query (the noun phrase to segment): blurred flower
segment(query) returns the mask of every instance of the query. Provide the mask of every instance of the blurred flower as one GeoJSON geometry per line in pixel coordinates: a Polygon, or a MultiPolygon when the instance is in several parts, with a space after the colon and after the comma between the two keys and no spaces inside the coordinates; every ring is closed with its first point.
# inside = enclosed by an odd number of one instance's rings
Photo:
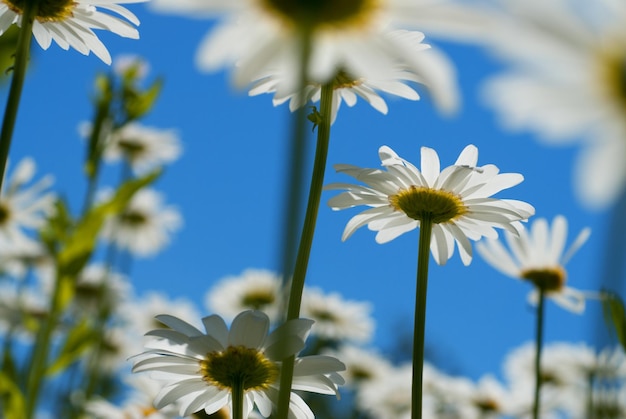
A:
{"type": "Polygon", "coordinates": [[[144,57],[133,54],[122,54],[115,57],[112,66],[116,75],[123,78],[132,75],[133,79],[141,80],[146,77],[150,70],[150,64],[144,57]]]}
{"type": "Polygon", "coordinates": [[[534,290],[529,296],[529,300],[533,303],[537,302],[540,288],[561,307],[580,314],[585,308],[585,293],[566,286],[567,274],[564,266],[589,237],[591,231],[588,227],[582,230],[566,252],[565,247],[568,226],[566,218],[560,215],[554,218],[551,230],[546,219],[541,218],[534,221],[529,232],[525,229],[521,230],[518,235],[505,234],[509,250],[498,240],[488,239],[477,244],[477,250],[484,260],[502,273],[511,277],[528,281],[534,285],[534,290]]]}
{"type": "Polygon", "coordinates": [[[519,129],[526,128],[536,133],[548,143],[567,143],[582,140],[584,149],[580,154],[575,177],[577,192],[584,203],[593,208],[601,208],[611,204],[626,186],[626,167],[623,163],[623,157],[626,153],[626,121],[624,117],[626,107],[626,4],[620,1],[600,0],[592,2],[556,1],[500,0],[500,14],[492,36],[486,38],[486,45],[511,66],[510,70],[489,80],[485,87],[486,99],[501,115],[508,126],[519,129]]]}
{"type": "Polygon", "coordinates": [[[159,11],[184,14],[196,17],[224,16],[221,22],[203,41],[196,58],[199,67],[205,70],[212,70],[225,66],[233,66],[236,85],[241,86],[272,73],[285,75],[281,81],[288,92],[298,88],[297,80],[302,28],[309,27],[311,35],[311,55],[307,72],[312,83],[324,84],[331,80],[340,70],[369,80],[388,79],[390,70],[400,63],[413,67],[413,50],[400,40],[387,36],[394,29],[421,29],[421,25],[449,33],[461,32],[465,35],[480,28],[484,20],[470,9],[447,1],[421,1],[391,0],[383,2],[373,1],[345,1],[341,3],[273,0],[268,1],[250,0],[218,1],[196,0],[155,0],[150,3],[159,11]]]}
{"type": "Polygon", "coordinates": [[[346,386],[359,387],[368,383],[377,382],[385,377],[393,368],[392,363],[373,350],[361,348],[352,344],[342,345],[337,350],[328,349],[323,353],[342,360],[346,367],[345,372],[341,375],[345,378],[346,386]]]}
{"type": "MultiPolygon", "coordinates": [[[[46,51],[53,40],[62,48],[67,50],[70,46],[82,54],[87,55],[92,52],[105,63],[110,64],[112,59],[105,46],[94,33],[93,29],[107,30],[123,37],[136,39],[140,38],[138,32],[131,24],[139,26],[139,21],[135,15],[119,4],[144,2],[148,0],[63,0],[48,4],[44,3],[38,10],[33,25],[33,35],[41,47],[46,51]],[[103,13],[100,8],[120,15],[123,19],[111,14],[103,13]]],[[[0,0],[0,36],[14,23],[21,26],[22,20],[24,1],[18,0],[0,0]]]]}
{"type": "Polygon", "coordinates": [[[39,287],[25,287],[14,282],[2,281],[0,284],[0,333],[5,339],[10,336],[15,337],[24,343],[32,343],[42,323],[49,315],[49,295],[43,293],[39,287]]]}
{"type": "Polygon", "coordinates": [[[144,375],[133,375],[124,377],[125,384],[129,385],[129,394],[121,405],[114,404],[104,399],[97,398],[88,401],[85,406],[85,410],[89,417],[95,419],[170,419],[176,417],[177,407],[175,403],[160,410],[153,408],[153,401],[160,389],[159,383],[144,375]]]}
{"type": "Polygon", "coordinates": [[[267,270],[253,269],[248,269],[238,276],[229,276],[220,280],[205,296],[205,305],[209,311],[216,313],[228,320],[232,320],[242,311],[251,309],[262,311],[269,317],[271,322],[278,320],[281,297],[281,288],[282,280],[280,276],[267,270]]]}
{"type": "MultiPolygon", "coordinates": [[[[146,343],[147,351],[138,356],[133,368],[134,372],[153,371],[153,378],[169,381],[153,402],[158,409],[178,401],[181,415],[186,416],[202,409],[209,415],[231,404],[231,390],[236,386],[242,386],[244,393],[244,418],[246,418],[255,405],[264,417],[268,417],[278,396],[278,385],[281,361],[303,349],[305,339],[313,322],[306,319],[292,319],[269,334],[269,318],[262,312],[249,310],[240,313],[234,320],[229,331],[223,319],[216,315],[203,318],[206,334],[187,323],[169,315],[161,315],[156,318],[172,329],[153,330],[147,334],[159,338],[146,343]]],[[[295,359],[293,389],[309,391],[324,394],[337,394],[337,386],[344,382],[337,372],[345,368],[342,363],[331,357],[318,355],[295,359]]],[[[295,418],[310,418],[314,415],[304,401],[297,394],[291,393],[290,414],[295,418]]]]}
{"type": "MultiPolygon", "coordinates": [[[[378,92],[384,93],[410,100],[417,100],[421,97],[410,84],[418,83],[425,84],[441,111],[447,113],[456,110],[458,104],[456,80],[453,66],[443,54],[433,49],[429,49],[429,45],[421,43],[424,36],[421,32],[398,30],[385,35],[390,38],[404,39],[408,47],[413,47],[414,63],[412,67],[400,63],[389,69],[384,78],[370,79],[355,76],[344,70],[339,70],[332,80],[334,86],[331,123],[335,122],[337,114],[343,102],[352,108],[357,102],[359,96],[382,114],[387,114],[388,110],[387,104],[378,92]]],[[[288,101],[290,110],[294,111],[310,102],[319,102],[321,95],[322,84],[309,84],[302,95],[297,95],[297,89],[289,91],[284,88],[282,81],[286,76],[283,74],[271,73],[256,80],[249,93],[252,97],[264,93],[274,93],[273,103],[276,106],[288,101]]]]}
{"type": "Polygon", "coordinates": [[[144,126],[138,123],[131,122],[116,130],[110,135],[104,151],[104,160],[111,162],[125,160],[130,166],[135,174],[144,174],[150,170],[171,162],[177,159],[181,153],[180,139],[173,130],[165,130],[144,126]]]}
{"type": "Polygon", "coordinates": [[[362,343],[370,341],[374,330],[374,322],[370,314],[372,308],[370,303],[345,300],[337,293],[324,294],[321,289],[306,287],[303,293],[301,305],[301,315],[305,318],[309,318],[315,322],[311,331],[312,335],[324,340],[337,341],[352,341],[362,343]]]}
{"type": "Polygon", "coordinates": [[[445,396],[446,405],[454,407],[458,414],[457,418],[470,419],[495,419],[503,417],[514,417],[518,410],[518,408],[508,389],[492,375],[485,375],[475,383],[468,379],[463,377],[450,377],[439,385],[441,389],[441,394],[445,396]]]}
{"type": "Polygon", "coordinates": [[[479,240],[482,236],[497,237],[496,227],[506,229],[515,234],[517,221],[526,219],[534,213],[534,207],[521,201],[491,198],[493,194],[516,185],[524,179],[520,174],[499,174],[499,170],[494,164],[477,167],[478,149],[470,144],[462,152],[455,164],[440,171],[439,158],[435,150],[423,146],[421,150],[421,171],[407,161],[399,157],[391,148],[384,146],[379,149],[379,156],[386,171],[378,169],[363,169],[349,165],[334,165],[337,171],[354,177],[369,186],[340,183],[328,185],[326,189],[346,189],[343,193],[331,199],[328,204],[336,210],[362,205],[373,207],[353,217],[348,223],[341,239],[346,240],[361,226],[368,225],[369,229],[378,232],[375,239],[379,243],[384,243],[418,227],[424,216],[430,217],[433,223],[431,251],[437,263],[443,266],[453,254],[456,241],[464,265],[471,263],[472,249],[469,240],[479,240]]]}
{"type": "Polygon", "coordinates": [[[105,241],[113,243],[121,249],[126,250],[138,256],[152,256],[164,248],[170,242],[170,235],[181,227],[182,219],[178,210],[171,206],[164,206],[163,195],[152,189],[141,189],[133,195],[125,210],[120,214],[108,218],[102,228],[101,235],[105,241]]]}
{"type": "Polygon", "coordinates": [[[33,179],[36,169],[36,164],[32,158],[23,158],[16,166],[10,179],[4,183],[0,197],[0,242],[5,242],[7,247],[26,248],[32,250],[38,248],[38,243],[27,235],[24,229],[31,229],[35,230],[41,228],[54,210],[55,194],[47,190],[53,182],[53,177],[49,175],[44,177],[30,186],[25,186],[33,179]]]}

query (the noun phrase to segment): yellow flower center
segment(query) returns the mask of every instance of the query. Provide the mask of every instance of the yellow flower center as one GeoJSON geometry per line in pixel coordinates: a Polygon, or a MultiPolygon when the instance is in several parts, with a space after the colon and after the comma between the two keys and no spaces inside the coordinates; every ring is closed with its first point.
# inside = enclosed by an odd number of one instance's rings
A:
{"type": "Polygon", "coordinates": [[[244,391],[251,389],[259,390],[268,388],[277,378],[279,373],[279,369],[277,365],[265,357],[263,353],[253,348],[249,348],[242,346],[229,346],[226,350],[219,352],[211,352],[206,354],[205,358],[200,363],[201,373],[204,381],[208,384],[223,389],[230,389],[241,386],[244,391]]]}
{"type": "Polygon", "coordinates": [[[626,111],[626,55],[623,51],[623,47],[617,46],[601,53],[599,60],[600,66],[600,77],[602,81],[605,92],[609,99],[615,102],[626,111]]]}
{"type": "Polygon", "coordinates": [[[333,81],[333,87],[335,90],[345,88],[350,88],[358,86],[362,84],[362,82],[360,79],[356,79],[350,75],[350,74],[343,70],[339,70],[333,81]]]}
{"type": "Polygon", "coordinates": [[[444,223],[455,219],[467,213],[468,210],[460,197],[450,192],[441,190],[437,190],[426,187],[411,186],[410,188],[401,190],[396,194],[389,197],[389,201],[392,207],[397,210],[403,212],[410,218],[420,221],[429,216],[434,224],[444,223]]]}
{"type": "Polygon", "coordinates": [[[0,226],[6,225],[9,220],[10,220],[11,216],[11,212],[9,208],[6,204],[0,202],[0,226]]]}
{"type": "Polygon", "coordinates": [[[263,8],[280,18],[291,26],[298,27],[303,27],[307,25],[314,29],[326,27],[341,28],[357,27],[367,25],[380,7],[380,0],[259,0],[263,8]]]}
{"type": "Polygon", "coordinates": [[[487,414],[488,413],[492,413],[499,412],[500,408],[498,404],[495,400],[487,398],[488,399],[478,399],[474,401],[474,403],[479,410],[483,413],[487,414]]]}
{"type": "Polygon", "coordinates": [[[128,158],[129,160],[133,160],[143,153],[146,147],[143,141],[131,138],[122,139],[118,142],[118,146],[122,151],[128,158]]]}
{"type": "MultiPolygon", "coordinates": [[[[55,22],[62,21],[73,16],[73,10],[77,4],[75,1],[69,0],[39,0],[36,18],[40,22],[55,22]]],[[[22,15],[27,0],[1,0],[13,11],[18,14],[22,15]]]]}
{"type": "Polygon", "coordinates": [[[558,266],[558,267],[545,268],[541,269],[530,269],[522,272],[521,277],[531,282],[538,288],[546,292],[551,292],[560,291],[563,287],[566,281],[566,273],[562,267],[558,266]]]}
{"type": "Polygon", "coordinates": [[[121,223],[131,226],[139,226],[146,223],[148,217],[144,213],[137,211],[126,211],[120,215],[121,223]]]}
{"type": "Polygon", "coordinates": [[[275,296],[272,292],[268,291],[260,291],[251,292],[245,295],[242,300],[242,306],[258,310],[262,309],[271,304],[275,301],[275,296]]]}

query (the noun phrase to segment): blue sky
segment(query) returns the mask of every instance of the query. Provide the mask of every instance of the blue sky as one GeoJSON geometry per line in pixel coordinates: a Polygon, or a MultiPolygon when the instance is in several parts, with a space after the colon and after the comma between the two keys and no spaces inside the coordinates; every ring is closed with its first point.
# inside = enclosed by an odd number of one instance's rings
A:
{"type": "MultiPolygon", "coordinates": [[[[273,108],[270,96],[248,97],[246,92],[233,90],[227,72],[202,74],[194,66],[194,53],[212,22],[155,14],[142,4],[129,6],[141,18],[140,41],[122,39],[108,33],[99,34],[114,58],[121,54],[139,54],[151,64],[151,77],[164,76],[164,90],[152,113],[142,121],[149,126],[178,129],[185,149],[181,158],[169,167],[156,185],[181,212],[186,223],[168,248],[155,258],[135,260],[131,272],[137,290],[159,290],[194,300],[201,308],[203,295],[218,279],[251,268],[277,269],[290,114],[286,106],[273,108]]],[[[352,180],[333,171],[332,164],[345,163],[374,168],[380,164],[376,150],[387,144],[403,157],[418,164],[420,146],[436,148],[443,166],[451,165],[467,143],[479,148],[479,164],[494,163],[504,172],[522,172],[526,181],[500,195],[533,203],[540,218],[564,214],[570,222],[570,242],[586,225],[593,229],[591,238],[568,265],[570,286],[585,290],[599,288],[609,211],[587,211],[574,196],[571,179],[578,146],[546,147],[529,134],[506,132],[495,115],[480,99],[480,83],[497,70],[499,66],[478,48],[430,40],[445,50],[456,64],[463,101],[462,109],[452,118],[438,115],[426,93],[418,103],[389,98],[389,115],[382,115],[360,101],[355,108],[342,108],[332,131],[325,183],[352,180]]],[[[446,370],[476,378],[487,372],[498,374],[506,352],[534,337],[534,310],[525,303],[529,286],[499,274],[476,255],[470,267],[463,266],[457,254],[446,266],[438,267],[431,258],[427,321],[427,345],[432,348],[433,360],[446,370]]],[[[374,346],[389,349],[400,333],[412,330],[418,231],[413,231],[385,245],[375,244],[374,233],[362,228],[346,242],[341,242],[343,227],[355,211],[332,212],[325,203],[335,192],[324,192],[306,283],[339,292],[347,299],[371,301],[377,325],[374,346]]],[[[38,164],[38,172],[55,174],[57,190],[69,199],[75,211],[79,210],[85,186],[81,171],[85,149],[77,132],[77,124],[92,117],[90,97],[94,75],[109,68],[95,57],[61,50],[56,44],[43,52],[37,45],[25,86],[10,159],[33,156],[38,164]]],[[[550,302],[547,306],[546,341],[591,341],[597,328],[602,328],[600,304],[591,300],[583,316],[569,313],[550,302]]],[[[118,180],[117,168],[111,168],[105,177],[111,186],[118,180]]],[[[3,107],[7,89],[1,89],[3,107]]]]}

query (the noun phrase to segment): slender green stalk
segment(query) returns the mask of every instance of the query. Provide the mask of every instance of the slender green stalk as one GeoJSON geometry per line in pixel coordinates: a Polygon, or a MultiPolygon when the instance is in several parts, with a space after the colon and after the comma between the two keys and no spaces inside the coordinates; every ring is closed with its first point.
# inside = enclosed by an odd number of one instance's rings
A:
{"type": "Polygon", "coordinates": [[[34,20],[37,14],[38,2],[30,0],[24,2],[24,7],[20,31],[18,36],[17,47],[14,65],[12,69],[13,74],[10,88],[0,133],[0,189],[1,191],[12,138],[28,63],[30,52],[30,47],[32,36],[32,28],[34,20]]]}
{"type": "MultiPolygon", "coordinates": [[[[333,83],[331,82],[322,87],[322,92],[320,102],[320,112],[322,120],[318,127],[317,142],[313,169],[305,218],[291,283],[286,320],[299,318],[303,290],[314,234],[323,185],[330,137],[330,122],[332,115],[333,83]]],[[[278,407],[278,419],[284,419],[288,418],[288,409],[295,357],[284,359],[281,370],[279,402],[278,407]]]]}
{"type": "Polygon", "coordinates": [[[244,415],[243,413],[244,407],[244,394],[243,381],[239,379],[235,379],[233,385],[231,389],[232,405],[232,419],[243,419],[244,415]]]}
{"type": "Polygon", "coordinates": [[[539,419],[540,415],[540,391],[542,383],[541,370],[541,356],[543,341],[544,306],[545,300],[545,293],[543,288],[539,287],[539,298],[537,310],[536,337],[535,371],[535,387],[534,396],[533,415],[533,419],[539,419]]]}
{"type": "Polygon", "coordinates": [[[423,385],[422,381],[423,373],[425,332],[427,284],[428,280],[428,267],[430,256],[430,246],[433,222],[431,216],[425,216],[420,222],[420,230],[418,254],[415,311],[413,345],[412,394],[411,415],[412,419],[422,419],[422,401],[423,385]]]}

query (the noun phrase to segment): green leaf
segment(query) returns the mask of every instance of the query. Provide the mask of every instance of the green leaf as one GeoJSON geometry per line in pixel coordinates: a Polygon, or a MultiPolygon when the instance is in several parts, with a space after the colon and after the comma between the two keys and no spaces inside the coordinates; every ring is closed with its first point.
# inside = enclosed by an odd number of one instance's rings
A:
{"type": "Polygon", "coordinates": [[[163,80],[159,79],[154,82],[148,89],[143,92],[129,91],[124,92],[124,99],[123,104],[129,121],[132,120],[138,119],[150,111],[162,89],[163,84],[163,80]]]}
{"type": "Polygon", "coordinates": [[[605,321],[610,329],[616,336],[622,346],[626,351],[626,311],[623,300],[616,294],[605,292],[604,297],[602,301],[604,312],[605,321]]]}
{"type": "Polygon", "coordinates": [[[26,405],[24,396],[16,383],[4,371],[0,371],[0,397],[2,401],[1,405],[3,408],[3,417],[7,419],[25,419],[26,405]]]}
{"type": "Polygon", "coordinates": [[[88,323],[87,319],[83,319],[80,323],[72,328],[67,337],[55,361],[48,367],[47,374],[52,375],[60,372],[79,359],[83,353],[89,349],[93,343],[98,342],[98,335],[97,331],[91,328],[88,323]]]}

